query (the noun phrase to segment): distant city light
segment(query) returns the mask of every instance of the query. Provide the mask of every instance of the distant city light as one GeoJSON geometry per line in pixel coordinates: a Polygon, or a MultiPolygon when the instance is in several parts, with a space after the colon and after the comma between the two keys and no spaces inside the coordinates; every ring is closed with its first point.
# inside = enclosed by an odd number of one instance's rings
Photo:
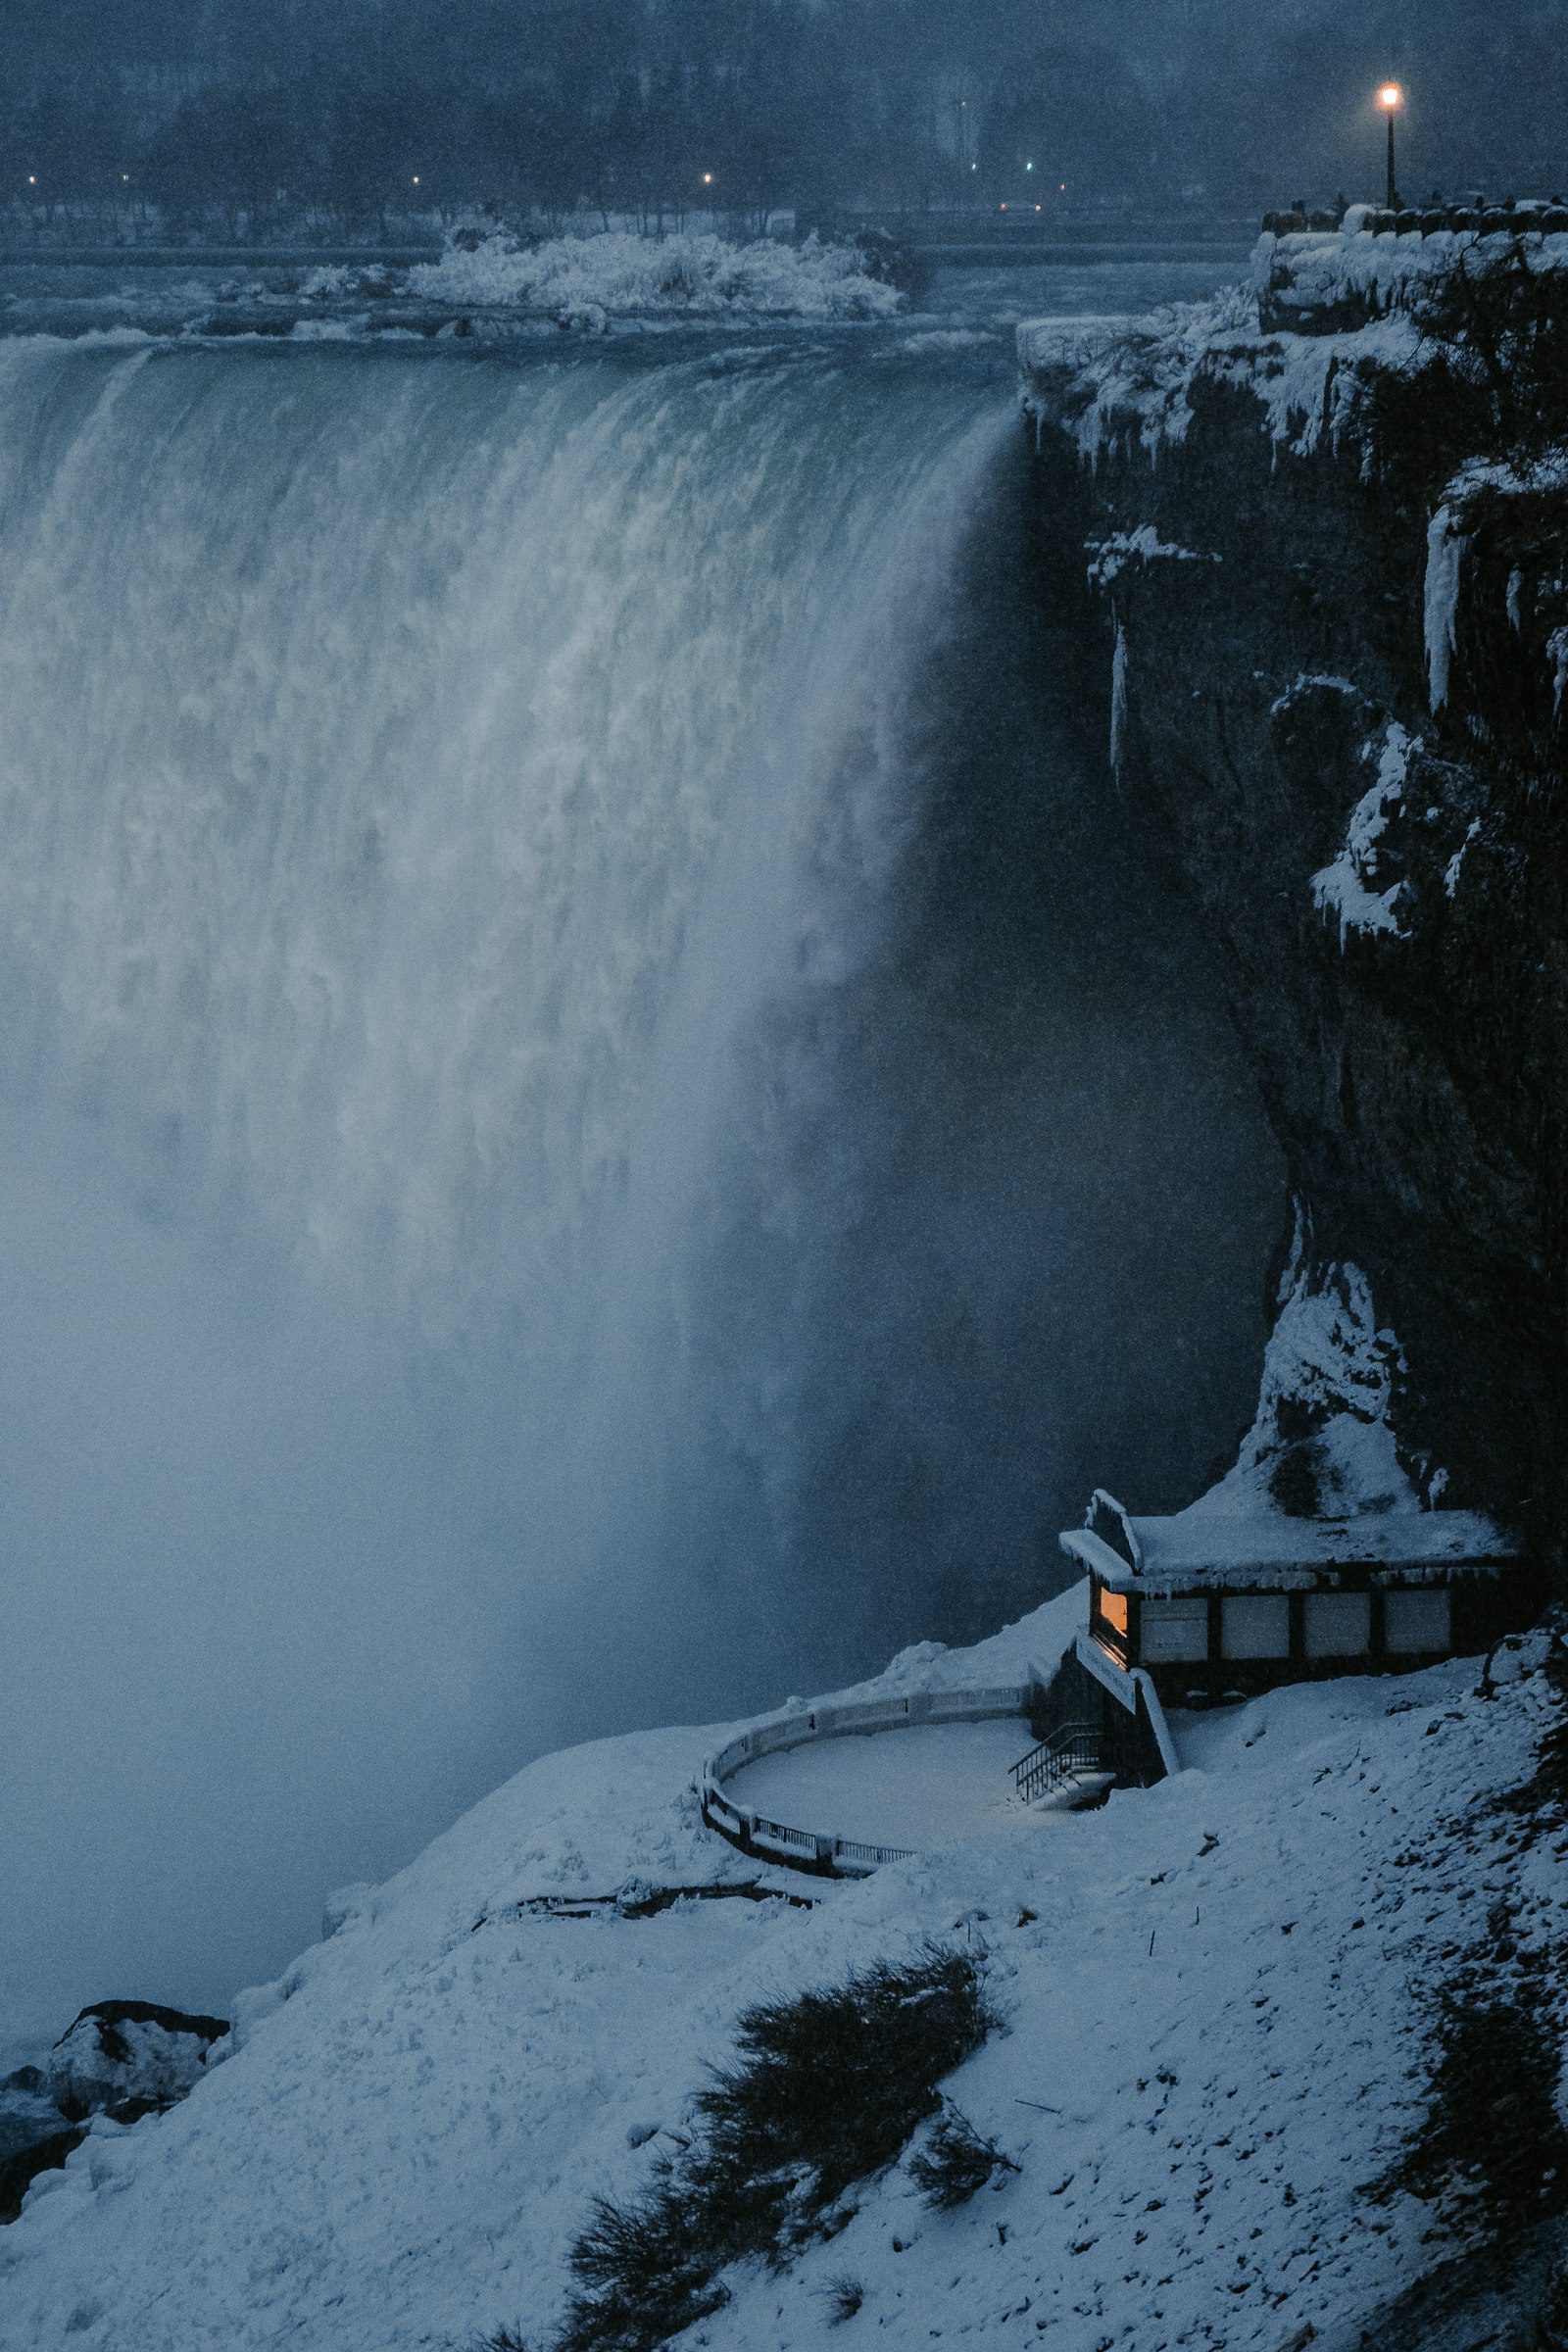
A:
{"type": "Polygon", "coordinates": [[[1031,160],[1025,164],[1025,172],[1032,172],[1034,166],[1031,160]]]}
{"type": "Polygon", "coordinates": [[[706,186],[711,184],[713,176],[711,172],[708,172],[703,174],[703,182],[706,186]]]}
{"type": "Polygon", "coordinates": [[[419,175],[416,174],[413,178],[412,184],[416,186],[420,185],[419,175]]]}
{"type": "Polygon", "coordinates": [[[36,176],[30,173],[27,177],[27,184],[30,186],[36,184],[36,176]]]}
{"type": "Polygon", "coordinates": [[[128,184],[130,175],[127,173],[122,173],[122,184],[128,184]]]}

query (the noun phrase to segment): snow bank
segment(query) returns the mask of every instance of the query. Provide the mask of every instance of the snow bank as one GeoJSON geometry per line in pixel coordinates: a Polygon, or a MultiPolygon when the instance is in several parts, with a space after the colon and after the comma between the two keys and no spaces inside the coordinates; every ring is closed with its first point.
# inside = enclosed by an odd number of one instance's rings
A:
{"type": "Polygon", "coordinates": [[[470,248],[451,246],[438,262],[414,266],[407,275],[408,292],[449,305],[513,309],[593,327],[617,317],[662,315],[702,318],[744,316],[826,320],[887,318],[903,310],[906,298],[893,286],[867,272],[864,256],[853,247],[822,243],[813,236],[796,247],[765,240],[737,245],[712,234],[689,234],[661,239],[612,230],[597,236],[557,238],[530,248],[500,232],[470,248]]]}

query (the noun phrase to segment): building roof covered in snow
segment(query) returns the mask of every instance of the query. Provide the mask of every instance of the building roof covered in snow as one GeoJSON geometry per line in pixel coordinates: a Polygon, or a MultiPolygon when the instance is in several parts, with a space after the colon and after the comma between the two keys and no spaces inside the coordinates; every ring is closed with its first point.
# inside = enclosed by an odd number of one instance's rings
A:
{"type": "Polygon", "coordinates": [[[1085,1528],[1062,1533],[1061,1548],[1113,1588],[1134,1590],[1227,1588],[1306,1589],[1352,1569],[1400,1582],[1438,1582],[1455,1575],[1495,1570],[1518,1556],[1518,1544],[1484,1514],[1469,1511],[1406,1510],[1325,1518],[1195,1506],[1172,1517],[1135,1517],[1101,1490],[1091,1503],[1085,1528]]]}

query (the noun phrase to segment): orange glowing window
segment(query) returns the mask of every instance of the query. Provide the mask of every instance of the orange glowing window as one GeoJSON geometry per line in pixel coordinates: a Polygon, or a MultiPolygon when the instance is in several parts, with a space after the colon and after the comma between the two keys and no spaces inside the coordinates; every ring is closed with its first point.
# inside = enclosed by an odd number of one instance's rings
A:
{"type": "Polygon", "coordinates": [[[1127,1637],[1129,1624],[1129,1605],[1127,1596],[1120,1592],[1102,1587],[1099,1593],[1099,1612],[1102,1620],[1108,1629],[1124,1641],[1127,1637]]]}

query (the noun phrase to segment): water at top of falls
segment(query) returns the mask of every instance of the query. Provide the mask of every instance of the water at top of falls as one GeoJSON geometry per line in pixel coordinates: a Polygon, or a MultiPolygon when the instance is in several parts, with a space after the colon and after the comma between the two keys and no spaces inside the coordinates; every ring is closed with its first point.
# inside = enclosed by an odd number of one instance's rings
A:
{"type": "MultiPolygon", "coordinates": [[[[9,1905],[0,2004],[40,2019],[116,1991],[214,2004],[298,1944],[326,1883],[380,1872],[539,1745],[687,1712],[717,1717],[875,1667],[903,1640],[973,1634],[1056,1587],[1052,1538],[1081,1486],[1134,1450],[1160,1496],[1245,1418],[1278,1172],[1212,992],[1184,944],[1104,955],[1103,906],[1143,885],[1094,805],[1090,736],[1036,615],[1024,464],[998,342],[922,328],[508,347],[0,340],[0,1192],[11,1378],[0,1449],[17,1630],[0,1669],[24,1787],[0,1833],[9,1905]],[[1155,1429],[1174,1380],[1186,1414],[1155,1429]]],[[[1124,902],[1121,934],[1161,931],[1124,902]]]]}

